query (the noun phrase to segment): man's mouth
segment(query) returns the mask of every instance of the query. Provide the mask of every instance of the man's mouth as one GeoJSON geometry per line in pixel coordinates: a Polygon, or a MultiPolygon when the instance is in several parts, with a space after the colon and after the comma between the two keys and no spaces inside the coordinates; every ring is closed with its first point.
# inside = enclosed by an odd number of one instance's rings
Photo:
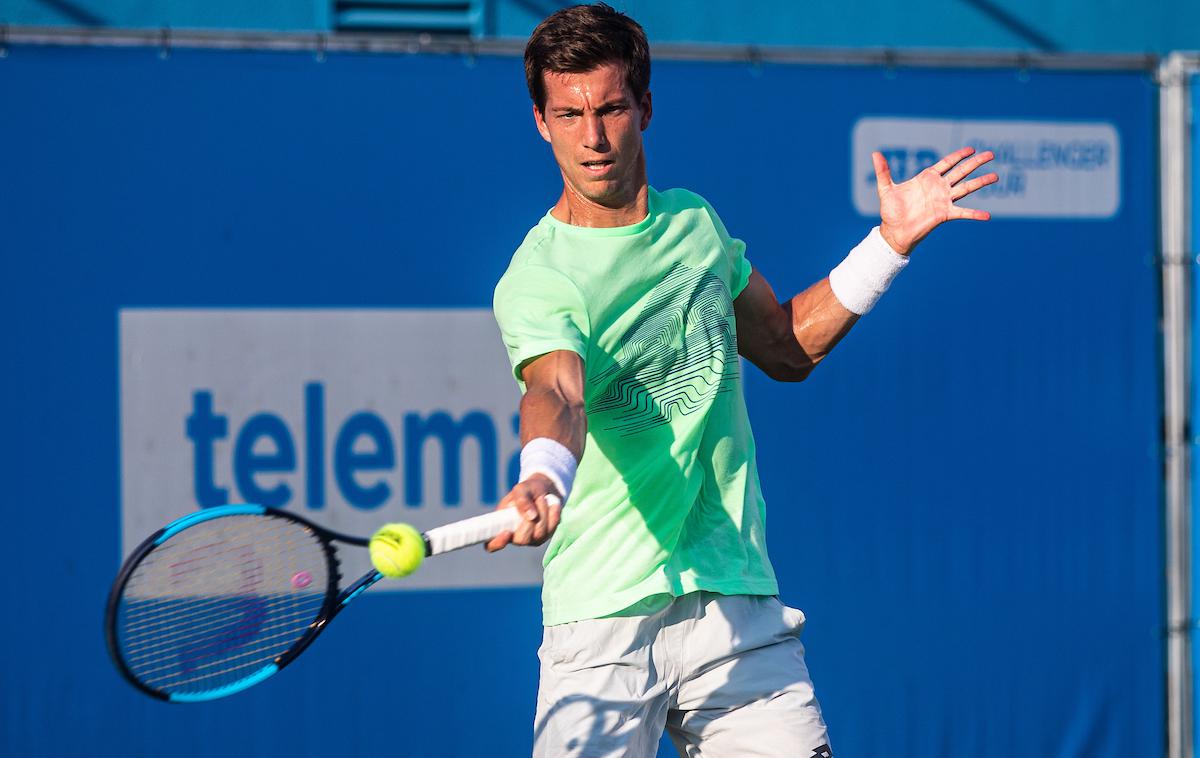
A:
{"type": "Polygon", "coordinates": [[[582,161],[581,165],[588,171],[592,173],[602,173],[615,162],[613,160],[603,160],[582,161]]]}

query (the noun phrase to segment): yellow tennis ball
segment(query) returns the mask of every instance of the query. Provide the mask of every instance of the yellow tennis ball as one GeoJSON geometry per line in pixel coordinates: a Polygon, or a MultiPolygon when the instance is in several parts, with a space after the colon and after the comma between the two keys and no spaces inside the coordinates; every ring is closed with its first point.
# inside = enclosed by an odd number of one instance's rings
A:
{"type": "Polygon", "coordinates": [[[417,570],[425,556],[425,541],[421,534],[412,526],[401,523],[390,523],[385,525],[376,531],[369,541],[369,551],[372,563],[377,571],[390,578],[396,578],[406,576],[417,570]]]}

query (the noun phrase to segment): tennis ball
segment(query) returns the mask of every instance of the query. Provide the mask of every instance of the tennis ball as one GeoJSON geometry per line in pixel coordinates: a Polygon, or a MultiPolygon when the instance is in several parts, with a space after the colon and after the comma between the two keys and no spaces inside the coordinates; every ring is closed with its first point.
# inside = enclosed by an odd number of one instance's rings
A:
{"type": "Polygon", "coordinates": [[[375,532],[369,541],[369,551],[372,563],[377,571],[390,578],[396,578],[406,576],[417,570],[425,556],[425,541],[421,534],[412,526],[401,523],[391,523],[383,526],[375,532]]]}

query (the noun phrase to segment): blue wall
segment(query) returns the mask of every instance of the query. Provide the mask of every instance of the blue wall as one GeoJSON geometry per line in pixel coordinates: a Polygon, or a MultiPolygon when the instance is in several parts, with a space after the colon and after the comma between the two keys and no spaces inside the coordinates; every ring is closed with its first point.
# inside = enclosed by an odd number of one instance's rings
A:
{"type": "MultiPolygon", "coordinates": [[[[779,293],[791,293],[822,277],[871,226],[850,204],[850,132],[855,119],[868,114],[1107,121],[1119,131],[1124,155],[1121,211],[1104,221],[1007,220],[949,226],[927,241],[895,288],[807,383],[775,385],[751,369],[747,381],[770,517],[769,545],[788,603],[806,610],[809,661],[839,754],[906,756],[1119,756],[1163,751],[1162,573],[1154,178],[1154,88],[1145,75],[764,66],[658,61],[655,70],[655,119],[648,134],[651,177],[657,187],[686,186],[708,196],[779,293]]],[[[6,108],[0,139],[9,149],[0,186],[0,313],[5,321],[2,413],[9,568],[0,580],[10,621],[0,635],[0,754],[67,757],[106,751],[128,756],[521,755],[529,751],[539,634],[536,590],[366,595],[296,664],[261,687],[224,702],[186,707],[151,702],[120,681],[105,656],[100,625],[105,595],[119,560],[117,308],[132,306],[485,306],[511,252],[556,195],[557,170],[531,123],[518,59],[337,55],[178,51],[162,61],[152,49],[15,48],[0,64],[6,108]]]]}

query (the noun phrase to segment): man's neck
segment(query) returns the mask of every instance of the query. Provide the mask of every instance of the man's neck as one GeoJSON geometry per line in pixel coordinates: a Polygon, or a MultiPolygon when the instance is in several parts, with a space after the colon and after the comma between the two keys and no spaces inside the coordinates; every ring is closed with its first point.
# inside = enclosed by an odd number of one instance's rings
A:
{"type": "Polygon", "coordinates": [[[611,207],[590,200],[567,186],[557,202],[550,212],[553,217],[565,223],[581,227],[604,228],[627,226],[639,223],[648,216],[648,186],[644,179],[631,194],[627,202],[611,207]]]}

